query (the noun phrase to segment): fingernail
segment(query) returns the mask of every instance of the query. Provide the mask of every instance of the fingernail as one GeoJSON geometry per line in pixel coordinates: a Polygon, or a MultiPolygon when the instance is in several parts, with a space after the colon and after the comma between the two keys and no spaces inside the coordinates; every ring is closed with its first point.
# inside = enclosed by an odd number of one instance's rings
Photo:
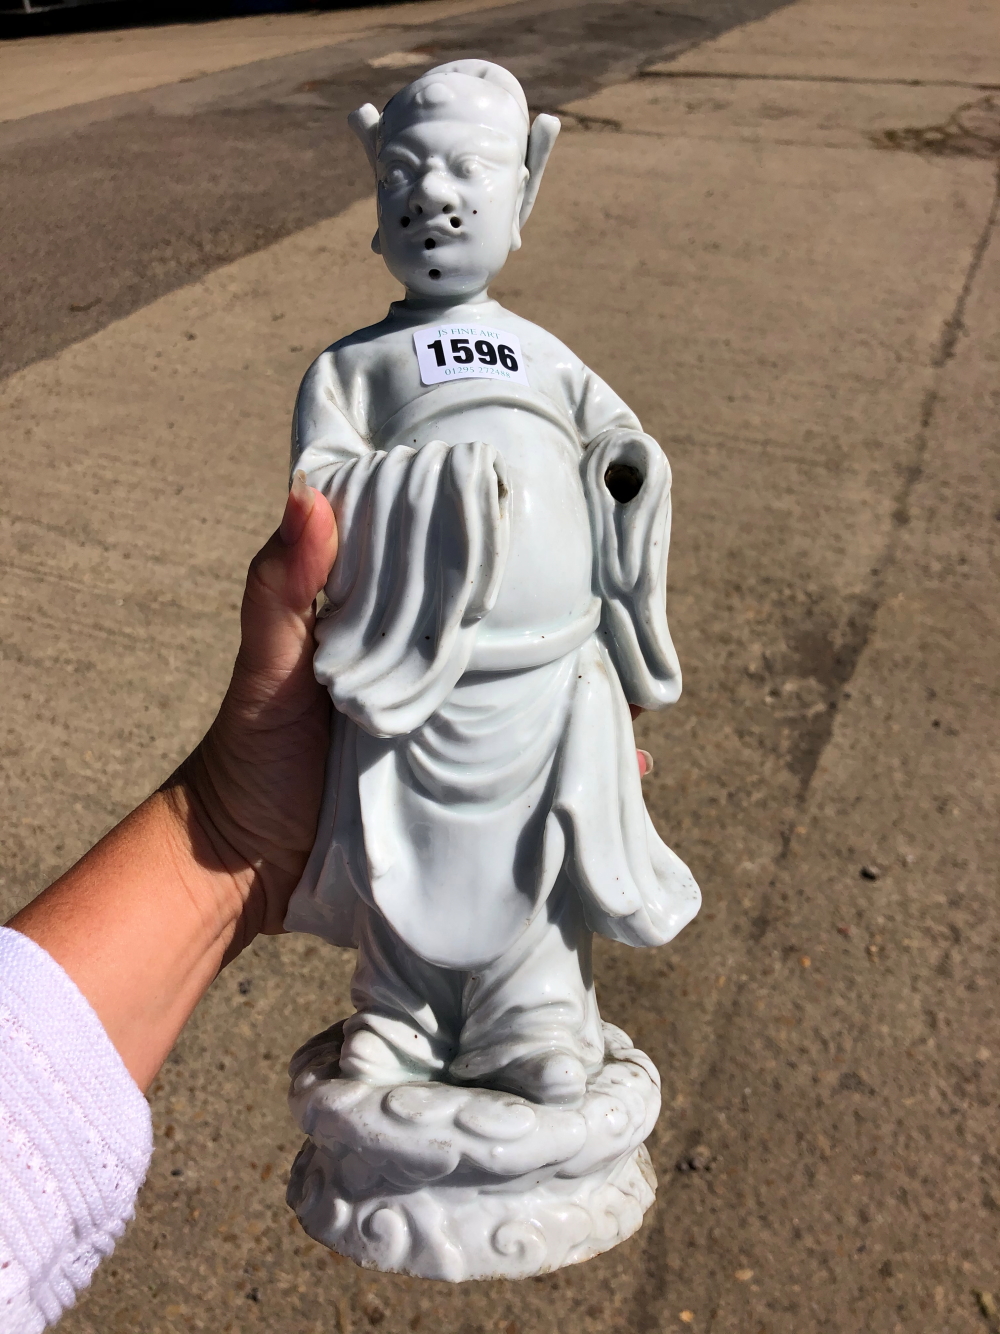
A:
{"type": "Polygon", "coordinates": [[[305,472],[300,470],[294,474],[279,531],[281,539],[288,547],[294,545],[300,538],[315,502],[315,491],[307,484],[305,472]]]}
{"type": "Polygon", "coordinates": [[[654,770],[654,761],[650,752],[639,749],[636,754],[642,757],[645,765],[645,769],[641,776],[644,778],[649,776],[654,770]]]}

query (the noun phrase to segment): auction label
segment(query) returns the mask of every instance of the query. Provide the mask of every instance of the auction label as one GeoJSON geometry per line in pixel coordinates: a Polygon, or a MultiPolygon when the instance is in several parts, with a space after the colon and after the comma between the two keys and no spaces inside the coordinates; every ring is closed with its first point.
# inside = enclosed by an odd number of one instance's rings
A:
{"type": "Polygon", "coordinates": [[[489,326],[452,324],[448,325],[429,325],[414,331],[413,337],[422,383],[428,385],[468,378],[483,378],[528,384],[519,340],[516,335],[489,326]]]}

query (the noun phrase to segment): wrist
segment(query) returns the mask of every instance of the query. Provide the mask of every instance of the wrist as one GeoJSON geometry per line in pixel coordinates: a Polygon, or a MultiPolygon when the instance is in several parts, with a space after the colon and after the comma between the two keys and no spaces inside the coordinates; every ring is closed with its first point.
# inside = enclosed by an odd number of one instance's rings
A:
{"type": "Polygon", "coordinates": [[[219,826],[224,823],[212,817],[216,804],[202,753],[203,742],[150,801],[162,803],[164,830],[172,850],[178,882],[204,919],[206,933],[222,941],[224,954],[237,931],[253,883],[254,867],[236,851],[219,826]]]}
{"type": "Polygon", "coordinates": [[[231,880],[215,870],[183,793],[154,794],[105,837],[101,842],[9,923],[34,940],[60,964],[92,1006],[139,1087],[147,1088],[188,1018],[218,972],[234,936],[240,908],[231,880]]]}

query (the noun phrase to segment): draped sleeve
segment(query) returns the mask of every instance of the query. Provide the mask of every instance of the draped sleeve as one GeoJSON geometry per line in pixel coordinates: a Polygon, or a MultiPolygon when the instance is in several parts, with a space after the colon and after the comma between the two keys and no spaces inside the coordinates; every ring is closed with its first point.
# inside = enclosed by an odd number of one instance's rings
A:
{"type": "Polygon", "coordinates": [[[681,690],[681,673],[666,617],[666,584],[670,523],[670,467],[657,442],[637,429],[611,427],[590,443],[583,458],[583,473],[594,538],[594,592],[602,601],[600,638],[614,664],[629,703],[656,710],[677,701],[681,690]]]}
{"type": "Polygon", "coordinates": [[[328,688],[336,708],[372,736],[400,736],[417,730],[442,704],[469,665],[479,621],[493,608],[505,564],[509,530],[506,475],[502,459],[492,446],[477,442],[453,445],[434,440],[417,450],[400,444],[333,467],[326,489],[338,522],[341,549],[326,590],[328,604],[316,627],[315,675],[328,688]]]}
{"type": "Polygon", "coordinates": [[[581,467],[589,507],[594,549],[593,590],[601,602],[600,638],[612,661],[630,703],[656,710],[676,701],[681,691],[681,675],[666,619],[666,579],[670,524],[670,467],[657,442],[643,432],[635,413],[607,384],[568,349],[561,349],[554,382],[578,433],[583,451],[581,467]]]}

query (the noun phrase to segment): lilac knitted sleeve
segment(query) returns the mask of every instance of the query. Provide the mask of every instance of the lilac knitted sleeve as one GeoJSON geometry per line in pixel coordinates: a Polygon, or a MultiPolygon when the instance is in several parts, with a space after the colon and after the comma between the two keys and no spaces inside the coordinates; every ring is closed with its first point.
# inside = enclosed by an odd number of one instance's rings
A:
{"type": "Polygon", "coordinates": [[[130,1076],[92,1008],[62,968],[39,945],[17,932],[0,926],[0,1328],[7,1334],[37,1334],[74,1304],[77,1293],[88,1285],[98,1261],[110,1254],[134,1211],[135,1198],[146,1174],[152,1151],[151,1115],[146,1100],[130,1076]]]}

